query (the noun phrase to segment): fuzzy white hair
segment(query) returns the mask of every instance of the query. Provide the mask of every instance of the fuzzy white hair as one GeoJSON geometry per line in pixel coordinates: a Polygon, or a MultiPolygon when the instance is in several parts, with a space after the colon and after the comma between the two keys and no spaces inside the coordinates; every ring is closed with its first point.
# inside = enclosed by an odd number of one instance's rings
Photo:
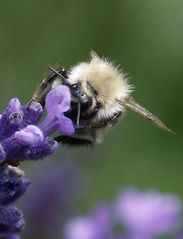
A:
{"type": "Polygon", "coordinates": [[[128,98],[131,91],[132,91],[132,87],[128,84],[127,80],[122,72],[110,62],[107,60],[99,57],[96,53],[92,51],[91,54],[91,60],[88,62],[83,62],[78,64],[71,69],[69,73],[68,80],[69,84],[76,84],[79,82],[81,83],[83,88],[85,88],[85,92],[87,95],[91,95],[91,93],[84,85],[88,82],[98,94],[97,95],[97,101],[101,103],[102,105],[98,112],[96,120],[100,120],[104,119],[109,118],[117,112],[125,110],[122,105],[118,104],[117,100],[123,101],[124,99],[128,98]]]}

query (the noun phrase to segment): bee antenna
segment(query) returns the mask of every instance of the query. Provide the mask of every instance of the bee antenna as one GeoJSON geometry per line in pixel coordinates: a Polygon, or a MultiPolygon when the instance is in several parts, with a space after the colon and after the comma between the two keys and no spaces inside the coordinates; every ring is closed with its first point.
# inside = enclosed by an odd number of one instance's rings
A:
{"type": "Polygon", "coordinates": [[[51,66],[48,66],[48,68],[61,78],[61,79],[65,81],[65,80],[64,76],[59,73],[56,69],[51,66]]]}

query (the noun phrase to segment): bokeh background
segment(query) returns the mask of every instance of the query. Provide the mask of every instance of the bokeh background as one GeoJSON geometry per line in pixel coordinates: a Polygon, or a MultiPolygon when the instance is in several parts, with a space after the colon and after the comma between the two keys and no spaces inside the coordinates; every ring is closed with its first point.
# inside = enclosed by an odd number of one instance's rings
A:
{"type": "MultiPolygon", "coordinates": [[[[154,188],[162,192],[172,192],[183,198],[183,113],[182,109],[183,71],[183,0],[117,0],[109,1],[103,0],[99,1],[95,0],[32,0],[28,1],[18,0],[16,1],[1,1],[0,6],[0,72],[1,76],[0,83],[0,109],[3,110],[12,96],[18,96],[24,104],[29,100],[36,86],[48,72],[48,65],[62,65],[68,68],[81,61],[88,60],[90,50],[95,50],[100,56],[105,56],[121,67],[128,76],[131,83],[135,85],[134,98],[162,119],[171,129],[175,131],[177,135],[170,135],[158,129],[134,113],[127,112],[126,117],[113,129],[108,132],[105,136],[104,142],[91,150],[82,150],[61,147],[54,156],[40,162],[29,162],[22,165],[29,177],[40,174],[43,164],[49,166],[51,162],[59,162],[68,158],[78,165],[88,176],[82,178],[88,182],[86,193],[73,209],[73,213],[80,213],[90,210],[96,202],[104,199],[111,200],[117,192],[127,186],[134,186],[141,189],[154,188]]],[[[36,181],[31,185],[32,189],[36,181]]],[[[24,197],[28,200],[28,194],[24,197]]]]}

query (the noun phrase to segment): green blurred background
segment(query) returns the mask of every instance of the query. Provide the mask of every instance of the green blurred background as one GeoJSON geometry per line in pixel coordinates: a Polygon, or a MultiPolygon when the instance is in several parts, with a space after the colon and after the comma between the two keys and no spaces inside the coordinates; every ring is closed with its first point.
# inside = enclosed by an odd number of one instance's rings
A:
{"type": "MultiPolygon", "coordinates": [[[[1,110],[5,107],[12,96],[18,96],[24,104],[29,100],[36,86],[48,72],[48,65],[62,65],[68,68],[79,62],[88,59],[90,50],[95,50],[99,55],[107,57],[122,68],[128,74],[131,84],[135,84],[134,98],[162,119],[171,129],[175,131],[177,135],[170,135],[158,129],[134,113],[127,112],[126,116],[120,124],[106,134],[104,142],[91,150],[80,150],[61,147],[54,156],[61,159],[68,155],[85,169],[91,178],[91,188],[77,211],[89,210],[97,200],[113,198],[118,190],[127,186],[133,186],[143,189],[154,188],[163,192],[171,192],[183,197],[183,123],[182,99],[183,81],[183,0],[115,0],[111,1],[81,0],[35,0],[25,1],[21,0],[0,2],[0,69],[1,79],[0,96],[1,102],[0,106],[1,110]]],[[[36,162],[22,164],[28,174],[32,167],[36,169],[36,162]]]]}

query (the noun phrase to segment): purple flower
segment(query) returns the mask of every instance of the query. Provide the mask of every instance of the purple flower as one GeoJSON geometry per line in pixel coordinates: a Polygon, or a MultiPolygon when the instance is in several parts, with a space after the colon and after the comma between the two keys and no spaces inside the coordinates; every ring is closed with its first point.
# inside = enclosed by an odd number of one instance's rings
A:
{"type": "Polygon", "coordinates": [[[112,231],[111,229],[112,225],[112,221],[111,214],[109,207],[105,205],[106,206],[102,205],[101,207],[96,208],[94,212],[90,215],[85,217],[78,217],[69,221],[66,225],[64,232],[64,238],[67,239],[108,239],[112,239],[111,235],[112,231]]]}
{"type": "Polygon", "coordinates": [[[173,233],[178,228],[180,221],[181,204],[179,199],[172,195],[163,195],[155,191],[150,191],[143,193],[132,189],[124,192],[119,195],[117,202],[116,209],[117,215],[123,224],[127,227],[129,232],[133,235],[139,235],[139,238],[151,238],[163,234],[173,233]]]}
{"type": "Polygon", "coordinates": [[[21,232],[24,226],[24,223],[23,214],[21,211],[16,208],[12,207],[8,207],[0,206],[0,234],[5,235],[3,234],[16,233],[21,232]]]}
{"type": "Polygon", "coordinates": [[[24,222],[23,215],[22,211],[21,211],[16,208],[12,207],[8,207],[9,204],[12,203],[24,194],[30,182],[28,179],[24,179],[23,177],[24,175],[23,171],[18,168],[16,168],[9,166],[1,166],[0,169],[0,238],[8,239],[9,238],[18,238],[15,233],[21,232],[24,227],[24,222]]]}
{"type": "Polygon", "coordinates": [[[65,238],[68,239],[81,239],[79,238],[86,239],[94,239],[95,229],[95,225],[93,221],[90,217],[79,217],[72,220],[66,225],[65,232],[65,238]]]}
{"type": "Polygon", "coordinates": [[[23,178],[24,174],[23,171],[18,168],[9,166],[3,166],[5,167],[0,167],[0,205],[7,205],[14,202],[15,201],[24,194],[26,190],[30,183],[30,180],[25,178],[23,178]]]}
{"type": "Polygon", "coordinates": [[[47,116],[44,121],[41,125],[41,128],[46,136],[57,130],[61,133],[65,135],[72,135],[74,132],[74,127],[72,121],[64,115],[64,112],[67,112],[70,108],[71,97],[70,92],[68,87],[63,85],[59,85],[51,90],[47,95],[45,102],[45,106],[47,111],[47,116]]]}
{"type": "Polygon", "coordinates": [[[78,217],[72,219],[66,223],[64,233],[64,239],[138,239],[154,239],[164,234],[172,235],[176,238],[175,234],[179,232],[181,205],[180,200],[176,197],[172,195],[163,195],[154,191],[150,191],[145,193],[141,193],[132,189],[121,193],[115,201],[113,205],[105,207],[99,207],[95,209],[95,211],[86,216],[78,217]]]}
{"type": "Polygon", "coordinates": [[[0,163],[6,162],[13,165],[17,162],[29,159],[35,160],[36,159],[42,158],[53,153],[58,146],[57,142],[49,135],[57,131],[58,131],[64,135],[70,135],[74,133],[74,127],[72,121],[64,115],[64,112],[68,111],[70,107],[71,98],[69,88],[63,85],[59,85],[51,90],[46,97],[45,104],[47,115],[43,121],[44,122],[39,122],[44,113],[41,105],[37,102],[33,102],[25,106],[21,106],[19,100],[15,98],[11,99],[8,107],[2,114],[0,118],[0,163]]]}
{"type": "Polygon", "coordinates": [[[44,136],[41,130],[37,127],[33,125],[29,125],[23,129],[16,132],[15,132],[13,140],[18,141],[20,145],[31,146],[35,144],[41,144],[44,140],[44,136]]]}
{"type": "Polygon", "coordinates": [[[32,103],[25,107],[23,107],[24,117],[24,125],[37,125],[43,113],[43,109],[40,103],[36,102],[32,102],[32,103]]]}
{"type": "Polygon", "coordinates": [[[23,113],[21,105],[18,99],[16,98],[12,98],[14,99],[11,99],[9,104],[5,111],[2,113],[0,121],[0,141],[7,138],[21,128],[23,121],[23,113]]]}

